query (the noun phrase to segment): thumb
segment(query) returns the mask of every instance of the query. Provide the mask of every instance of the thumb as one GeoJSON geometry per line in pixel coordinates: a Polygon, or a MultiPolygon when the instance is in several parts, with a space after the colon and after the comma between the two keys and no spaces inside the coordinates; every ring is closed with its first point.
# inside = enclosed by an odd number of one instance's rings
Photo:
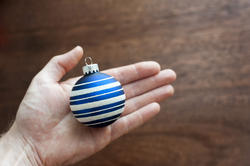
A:
{"type": "Polygon", "coordinates": [[[49,81],[56,82],[60,81],[63,76],[74,67],[76,66],[82,57],[83,55],[83,51],[82,47],[78,46],[66,53],[61,55],[55,56],[50,60],[42,70],[38,73],[37,77],[42,80],[45,81],[49,81]]]}

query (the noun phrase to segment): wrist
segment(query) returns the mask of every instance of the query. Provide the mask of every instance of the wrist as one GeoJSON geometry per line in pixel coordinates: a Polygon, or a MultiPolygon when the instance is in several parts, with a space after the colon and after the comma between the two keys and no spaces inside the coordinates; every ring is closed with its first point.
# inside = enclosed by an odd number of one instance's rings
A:
{"type": "Polygon", "coordinates": [[[24,138],[20,132],[18,132],[18,131],[14,124],[9,131],[2,136],[0,140],[0,154],[1,158],[0,161],[0,165],[11,166],[9,165],[21,166],[25,165],[26,166],[38,166],[42,165],[36,152],[34,148],[30,142],[24,138]]]}

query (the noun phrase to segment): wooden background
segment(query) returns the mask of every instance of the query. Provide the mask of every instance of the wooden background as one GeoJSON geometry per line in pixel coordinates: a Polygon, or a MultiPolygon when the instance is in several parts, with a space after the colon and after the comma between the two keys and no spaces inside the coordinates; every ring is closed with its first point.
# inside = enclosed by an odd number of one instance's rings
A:
{"type": "MultiPolygon", "coordinates": [[[[250,18],[250,0],[244,0],[105,0],[46,0],[40,1],[32,0],[0,0],[0,79],[0,131],[4,132],[14,117],[19,104],[32,78],[46,63],[54,55],[63,53],[77,45],[83,45],[87,55],[93,57],[99,64],[104,69],[146,60],[155,60],[161,63],[163,68],[172,68],[179,74],[175,85],[176,95],[162,104],[162,111],[156,118],[140,128],[116,141],[102,151],[77,165],[98,166],[127,165],[136,166],[140,165],[147,166],[159,165],[174,166],[250,166],[250,160],[250,18]]],[[[66,76],[80,75],[82,63],[66,76]]]]}

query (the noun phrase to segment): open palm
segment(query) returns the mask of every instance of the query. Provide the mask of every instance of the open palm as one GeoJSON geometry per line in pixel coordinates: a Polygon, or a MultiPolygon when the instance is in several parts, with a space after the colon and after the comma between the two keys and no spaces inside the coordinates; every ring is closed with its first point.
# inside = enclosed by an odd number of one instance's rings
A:
{"type": "Polygon", "coordinates": [[[73,116],[69,107],[69,98],[70,92],[74,84],[79,78],[72,78],[63,82],[59,82],[64,75],[76,65],[83,56],[83,49],[79,46],[65,54],[53,57],[50,61],[34,78],[19,108],[16,119],[12,128],[16,129],[34,150],[39,159],[38,163],[45,165],[68,165],[88,157],[103,148],[112,141],[120,136],[141,125],[159,112],[160,108],[158,102],[174,94],[173,87],[169,84],[175,80],[176,76],[172,70],[164,70],[160,71],[160,67],[158,63],[154,62],[142,62],[135,64],[103,71],[103,72],[113,76],[122,83],[126,96],[125,108],[121,117],[113,124],[103,128],[92,128],[86,127],[78,122],[73,116]]]}

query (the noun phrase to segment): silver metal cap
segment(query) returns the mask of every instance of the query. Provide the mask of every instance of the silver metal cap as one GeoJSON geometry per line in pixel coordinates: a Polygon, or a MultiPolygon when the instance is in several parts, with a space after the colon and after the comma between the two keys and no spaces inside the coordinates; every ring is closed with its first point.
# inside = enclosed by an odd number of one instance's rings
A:
{"type": "Polygon", "coordinates": [[[85,60],[85,64],[87,65],[83,66],[82,70],[83,68],[83,74],[86,75],[94,73],[99,72],[99,69],[98,64],[93,64],[92,61],[91,57],[86,57],[85,60]],[[90,63],[89,65],[87,61],[88,61],[89,59],[90,63]]]}
{"type": "Polygon", "coordinates": [[[83,66],[82,70],[83,68],[83,74],[86,75],[91,74],[97,72],[99,72],[99,69],[98,64],[93,64],[89,65],[83,66]]]}

